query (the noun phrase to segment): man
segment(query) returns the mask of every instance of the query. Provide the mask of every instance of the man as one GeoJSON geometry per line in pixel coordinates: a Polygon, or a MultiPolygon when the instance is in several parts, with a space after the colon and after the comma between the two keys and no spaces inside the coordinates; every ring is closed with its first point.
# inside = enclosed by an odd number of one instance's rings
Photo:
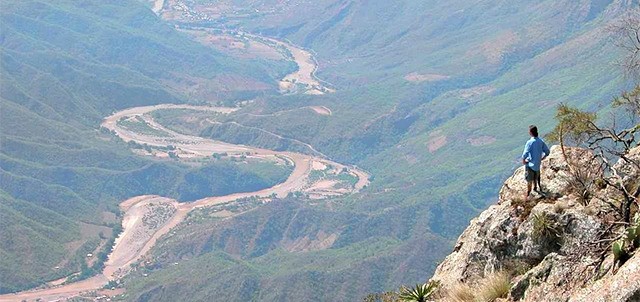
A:
{"type": "Polygon", "coordinates": [[[535,192],[542,189],[540,182],[540,169],[542,160],[547,157],[551,152],[543,140],[538,137],[538,129],[534,124],[528,127],[531,138],[525,145],[522,157],[522,162],[525,167],[525,178],[527,182],[527,192],[524,200],[528,200],[532,187],[535,192]]]}

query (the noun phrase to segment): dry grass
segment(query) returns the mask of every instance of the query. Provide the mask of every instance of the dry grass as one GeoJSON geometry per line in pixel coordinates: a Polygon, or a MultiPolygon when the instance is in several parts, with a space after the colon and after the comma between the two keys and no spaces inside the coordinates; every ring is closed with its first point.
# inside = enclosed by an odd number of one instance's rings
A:
{"type": "Polygon", "coordinates": [[[452,286],[447,290],[446,297],[446,301],[451,302],[472,302],[477,301],[474,294],[474,290],[467,284],[461,283],[457,283],[452,286]]]}
{"type": "Polygon", "coordinates": [[[500,298],[506,298],[509,292],[511,285],[509,274],[502,272],[497,272],[483,279],[480,285],[477,301],[488,302],[492,302],[500,298]]]}
{"type": "Polygon", "coordinates": [[[457,283],[447,288],[443,300],[449,302],[493,302],[500,298],[506,298],[511,287],[510,276],[507,272],[501,271],[490,275],[478,281],[476,285],[472,286],[464,283],[457,283]]]}
{"type": "Polygon", "coordinates": [[[554,213],[558,214],[562,214],[563,213],[570,207],[568,203],[564,201],[558,201],[554,203],[553,208],[554,213]]]}

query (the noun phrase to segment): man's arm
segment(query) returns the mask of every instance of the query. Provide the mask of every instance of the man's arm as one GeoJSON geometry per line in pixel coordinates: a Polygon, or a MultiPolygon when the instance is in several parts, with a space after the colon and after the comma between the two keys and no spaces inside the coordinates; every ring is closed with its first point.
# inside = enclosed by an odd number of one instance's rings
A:
{"type": "Polygon", "coordinates": [[[543,144],[543,151],[544,155],[543,155],[542,159],[544,159],[548,156],[550,155],[550,151],[548,147],[544,141],[543,144]]]}
{"type": "Polygon", "coordinates": [[[525,145],[524,150],[522,156],[522,161],[523,165],[526,165],[527,163],[527,158],[531,157],[530,156],[530,154],[531,142],[528,141],[525,145]]]}

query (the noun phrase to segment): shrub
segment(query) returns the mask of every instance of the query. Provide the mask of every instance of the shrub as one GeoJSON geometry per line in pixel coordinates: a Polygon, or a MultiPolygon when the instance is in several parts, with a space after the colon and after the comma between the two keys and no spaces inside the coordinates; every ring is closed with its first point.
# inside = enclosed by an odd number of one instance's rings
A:
{"type": "Polygon", "coordinates": [[[557,229],[555,227],[555,223],[550,217],[547,213],[543,212],[534,214],[532,219],[533,225],[533,234],[532,232],[533,239],[539,242],[544,242],[551,241],[553,242],[559,237],[557,229]]]}
{"type": "Polygon", "coordinates": [[[633,220],[631,225],[625,229],[620,239],[613,242],[612,247],[612,251],[614,258],[614,267],[617,262],[621,265],[627,260],[632,252],[636,249],[640,248],[640,213],[636,213],[633,220]]]}
{"type": "Polygon", "coordinates": [[[573,156],[581,159],[590,157],[590,160],[583,160],[577,163],[571,163],[570,166],[569,177],[567,178],[567,182],[570,192],[575,193],[578,197],[579,200],[582,205],[588,205],[591,198],[597,190],[605,185],[601,184],[605,181],[602,179],[603,175],[601,169],[593,166],[590,162],[597,161],[596,157],[589,153],[589,150],[583,150],[577,149],[572,151],[577,154],[573,156]]]}
{"type": "Polygon", "coordinates": [[[397,302],[398,300],[398,294],[395,292],[383,292],[385,293],[368,294],[363,300],[363,302],[397,302]]]}
{"type": "Polygon", "coordinates": [[[435,292],[439,285],[439,282],[431,280],[427,283],[423,284],[418,284],[413,288],[409,288],[405,287],[401,288],[399,296],[400,301],[413,302],[426,302],[435,292]]]}

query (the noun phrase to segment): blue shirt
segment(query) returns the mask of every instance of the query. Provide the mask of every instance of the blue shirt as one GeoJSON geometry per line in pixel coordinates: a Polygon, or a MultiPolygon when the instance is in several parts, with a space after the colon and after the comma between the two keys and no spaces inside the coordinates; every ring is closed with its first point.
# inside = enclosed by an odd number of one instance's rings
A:
{"type": "Polygon", "coordinates": [[[527,161],[527,166],[535,171],[540,171],[540,167],[543,154],[547,155],[551,154],[549,149],[543,140],[538,137],[533,137],[525,143],[524,151],[522,157],[524,159],[527,161]]]}

